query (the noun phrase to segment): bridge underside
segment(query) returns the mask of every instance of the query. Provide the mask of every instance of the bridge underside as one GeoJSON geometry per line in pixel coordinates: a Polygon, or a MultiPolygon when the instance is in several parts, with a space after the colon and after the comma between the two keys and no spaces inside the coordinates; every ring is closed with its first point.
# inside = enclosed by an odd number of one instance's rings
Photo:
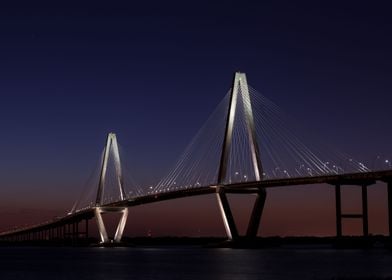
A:
{"type": "MultiPolygon", "coordinates": [[[[377,181],[382,181],[387,183],[388,201],[388,218],[389,234],[392,238],[392,171],[381,171],[383,172],[360,173],[341,175],[334,175],[319,177],[299,178],[276,180],[268,180],[257,182],[251,182],[221,186],[210,186],[164,193],[165,192],[125,200],[101,206],[107,209],[124,209],[141,205],[168,200],[201,195],[214,194],[218,197],[218,203],[222,203],[221,210],[222,216],[229,226],[226,230],[231,233],[231,238],[236,238],[238,234],[226,196],[229,193],[248,194],[252,194],[257,196],[250,219],[246,235],[251,237],[256,235],[266,196],[265,190],[269,188],[326,183],[335,187],[336,222],[336,228],[337,236],[343,236],[341,219],[357,218],[363,220],[363,232],[365,236],[368,234],[367,197],[367,188],[373,183],[377,181]],[[340,188],[344,185],[355,185],[360,187],[362,192],[362,213],[341,213],[341,206],[340,188]]],[[[26,228],[11,231],[0,234],[0,240],[17,241],[42,240],[61,240],[73,244],[83,238],[88,238],[88,220],[95,218],[95,208],[89,208],[46,223],[26,228]]]]}
{"type": "Polygon", "coordinates": [[[4,233],[0,235],[0,240],[12,242],[49,242],[72,245],[76,245],[89,240],[89,220],[93,218],[95,213],[90,209],[85,211],[81,211],[78,215],[71,215],[45,223],[31,227],[4,233]]]}

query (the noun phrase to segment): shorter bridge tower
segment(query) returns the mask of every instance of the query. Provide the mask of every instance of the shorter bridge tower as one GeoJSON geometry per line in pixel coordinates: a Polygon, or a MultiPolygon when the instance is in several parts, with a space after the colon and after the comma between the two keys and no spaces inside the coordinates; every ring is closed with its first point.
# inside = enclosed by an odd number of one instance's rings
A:
{"type": "Polygon", "coordinates": [[[119,152],[116,135],[113,133],[109,133],[108,135],[103,157],[101,170],[96,199],[95,206],[95,215],[101,239],[101,243],[110,243],[114,242],[116,243],[121,242],[121,240],[126,223],[128,215],[128,207],[120,207],[112,206],[109,204],[103,205],[103,195],[105,191],[108,165],[110,155],[112,155],[114,159],[114,163],[116,178],[116,182],[118,189],[119,187],[120,199],[122,200],[126,199],[126,195],[124,190],[122,173],[120,157],[119,152]],[[113,240],[110,239],[107,232],[102,216],[104,213],[121,213],[121,217],[116,230],[113,240]]]}

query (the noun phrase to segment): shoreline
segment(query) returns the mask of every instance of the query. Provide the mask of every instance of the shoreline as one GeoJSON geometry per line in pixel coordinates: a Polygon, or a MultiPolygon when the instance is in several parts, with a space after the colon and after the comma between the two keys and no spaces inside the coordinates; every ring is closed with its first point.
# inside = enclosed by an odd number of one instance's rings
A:
{"type": "Polygon", "coordinates": [[[266,248],[290,248],[305,247],[341,249],[364,249],[381,248],[392,249],[392,237],[378,235],[365,237],[358,236],[330,237],[259,237],[250,239],[246,238],[240,238],[234,241],[221,237],[173,237],[169,236],[165,237],[124,237],[122,243],[116,243],[100,244],[98,239],[94,238],[74,240],[55,240],[25,241],[14,242],[6,241],[0,241],[0,247],[38,246],[59,247],[156,247],[193,246],[203,248],[261,249],[266,248]]]}

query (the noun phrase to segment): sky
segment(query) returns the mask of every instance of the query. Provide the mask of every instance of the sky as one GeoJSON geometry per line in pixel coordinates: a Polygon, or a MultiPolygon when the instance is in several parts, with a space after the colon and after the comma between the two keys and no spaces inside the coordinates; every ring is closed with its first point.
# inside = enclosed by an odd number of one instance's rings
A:
{"type": "MultiPolygon", "coordinates": [[[[286,1],[243,1],[223,4],[197,2],[186,5],[172,2],[137,4],[78,4],[38,3],[15,6],[3,3],[0,12],[0,143],[2,150],[0,161],[0,227],[4,229],[15,225],[37,222],[68,211],[80,193],[84,183],[98,161],[108,132],[115,132],[124,151],[123,157],[134,166],[135,177],[148,178],[153,182],[162,178],[229,89],[234,71],[246,72],[249,83],[288,113],[334,147],[360,158],[368,159],[380,155],[386,158],[392,155],[392,133],[390,129],[392,90],[392,23],[388,1],[365,2],[360,1],[318,2],[286,1]]],[[[262,222],[264,235],[330,235],[334,233],[333,189],[327,186],[270,190],[262,222]]],[[[214,197],[199,197],[134,208],[134,223],[127,228],[127,234],[143,235],[150,229],[158,235],[223,235],[224,231],[214,197]]],[[[378,185],[370,191],[370,232],[386,233],[385,185],[378,185]]],[[[344,207],[358,209],[359,190],[349,189],[343,199],[344,207]]],[[[234,199],[240,224],[244,224],[249,201],[242,197],[234,199]]],[[[358,233],[359,224],[350,222],[344,225],[348,233],[358,233]]]]}

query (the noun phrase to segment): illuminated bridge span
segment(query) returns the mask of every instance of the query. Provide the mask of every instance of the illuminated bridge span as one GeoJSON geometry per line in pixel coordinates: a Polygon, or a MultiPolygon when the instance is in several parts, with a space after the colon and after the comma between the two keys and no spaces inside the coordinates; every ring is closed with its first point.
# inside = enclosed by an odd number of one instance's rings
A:
{"type": "Polygon", "coordinates": [[[127,186],[124,181],[124,172],[121,162],[117,140],[115,133],[109,133],[100,165],[99,181],[95,185],[95,198],[84,205],[76,203],[71,212],[64,216],[44,223],[0,233],[0,239],[15,241],[44,240],[72,240],[88,237],[89,220],[95,218],[102,243],[120,242],[127,220],[129,208],[144,204],[192,196],[214,194],[215,193],[228,239],[235,240],[239,235],[227,196],[228,193],[237,194],[251,194],[256,196],[245,236],[251,238],[256,237],[267,195],[268,188],[302,185],[327,184],[335,188],[336,222],[336,235],[342,237],[342,220],[357,218],[362,220],[364,237],[368,235],[368,213],[367,188],[379,181],[388,183],[388,211],[389,235],[392,236],[392,170],[389,160],[377,156],[370,167],[344,154],[321,147],[315,146],[314,142],[306,143],[301,139],[295,126],[287,126],[287,116],[274,104],[249,86],[244,73],[237,72],[229,92],[191,142],[172,170],[158,184],[144,188],[135,185],[127,186]],[[362,211],[358,213],[341,213],[341,187],[345,185],[360,186],[362,195],[362,211]],[[122,213],[113,238],[109,237],[102,215],[109,212],[122,213]]]}

